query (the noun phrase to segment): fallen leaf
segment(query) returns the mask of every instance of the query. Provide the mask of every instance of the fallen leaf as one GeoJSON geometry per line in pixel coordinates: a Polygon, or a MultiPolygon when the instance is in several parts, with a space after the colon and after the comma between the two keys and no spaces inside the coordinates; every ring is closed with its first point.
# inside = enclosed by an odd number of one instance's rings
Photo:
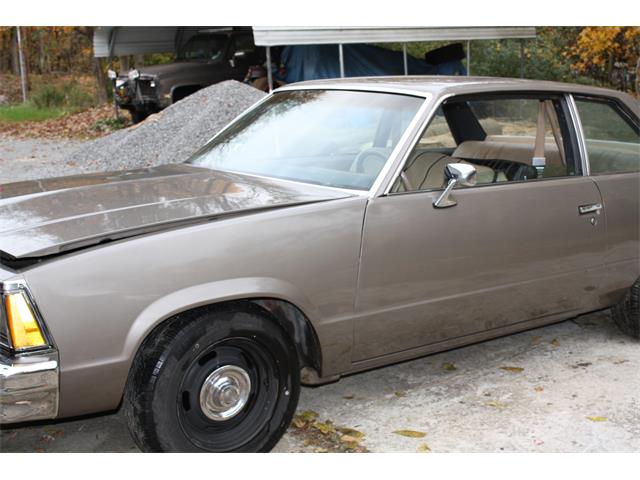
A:
{"type": "Polygon", "coordinates": [[[300,429],[306,428],[310,423],[314,422],[317,417],[318,417],[318,413],[311,411],[303,411],[300,413],[295,415],[294,419],[292,421],[292,425],[297,428],[300,429]]]}
{"type": "Polygon", "coordinates": [[[339,432],[343,434],[343,436],[350,437],[354,438],[357,441],[361,440],[365,435],[364,433],[354,429],[348,428],[341,428],[340,427],[339,432]]]}
{"type": "Polygon", "coordinates": [[[593,364],[590,362],[581,362],[579,363],[574,364],[576,365],[572,365],[572,368],[576,369],[581,367],[585,368],[593,364]]]}
{"type": "Polygon", "coordinates": [[[353,395],[347,395],[343,396],[343,399],[345,399],[349,400],[354,399],[355,396],[353,395]]]}
{"type": "Polygon", "coordinates": [[[484,404],[487,406],[500,409],[505,408],[508,406],[506,403],[499,401],[491,401],[484,404]]]}
{"type": "Polygon", "coordinates": [[[312,425],[313,427],[325,435],[328,434],[335,432],[335,428],[334,427],[330,421],[324,422],[325,423],[316,421],[312,425]]]}
{"type": "Polygon", "coordinates": [[[340,439],[341,441],[347,443],[357,443],[360,441],[356,438],[348,435],[344,435],[340,437],[340,439]]]}
{"type": "Polygon", "coordinates": [[[542,339],[542,337],[538,336],[534,336],[533,338],[532,336],[531,343],[532,345],[536,345],[539,344],[542,339]]]}
{"type": "Polygon", "coordinates": [[[314,450],[316,454],[317,453],[327,453],[329,449],[320,447],[314,450]]]}
{"type": "Polygon", "coordinates": [[[604,422],[608,421],[608,419],[607,417],[595,416],[588,416],[587,419],[593,422],[604,422]]]}
{"type": "Polygon", "coordinates": [[[405,397],[407,396],[406,392],[402,391],[397,391],[393,393],[395,396],[400,398],[405,397]]]}
{"type": "Polygon", "coordinates": [[[533,389],[537,392],[543,392],[544,390],[544,388],[540,386],[537,386],[533,389]]]}
{"type": "Polygon", "coordinates": [[[555,338],[549,343],[555,347],[559,347],[560,346],[560,342],[556,339],[555,338]]]}
{"type": "Polygon", "coordinates": [[[617,365],[623,364],[628,362],[630,360],[624,359],[619,359],[621,360],[617,360],[613,362],[616,366],[617,365]]]}
{"type": "Polygon", "coordinates": [[[417,452],[426,453],[431,452],[431,450],[429,446],[425,443],[423,443],[419,445],[417,449],[417,452]]]}
{"type": "Polygon", "coordinates": [[[444,362],[442,365],[442,368],[446,371],[453,371],[457,370],[457,367],[452,363],[448,362],[444,362]]]}
{"type": "Polygon", "coordinates": [[[504,367],[500,367],[500,369],[513,373],[520,373],[525,369],[520,367],[502,366],[504,367]]]}
{"type": "Polygon", "coordinates": [[[427,435],[425,434],[427,433],[417,431],[409,430],[397,430],[392,433],[403,436],[413,438],[422,438],[427,435]]]}

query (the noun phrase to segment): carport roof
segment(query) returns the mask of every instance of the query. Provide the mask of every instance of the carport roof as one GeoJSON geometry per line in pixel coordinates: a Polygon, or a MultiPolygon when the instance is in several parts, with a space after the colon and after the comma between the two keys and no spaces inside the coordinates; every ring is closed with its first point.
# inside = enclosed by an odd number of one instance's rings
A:
{"type": "Polygon", "coordinates": [[[141,54],[169,52],[175,52],[178,46],[199,31],[214,29],[222,31],[230,31],[233,27],[217,27],[195,26],[186,27],[174,26],[151,27],[147,26],[132,26],[116,27],[104,26],[95,28],[93,40],[94,57],[108,57],[141,54]]]}
{"type": "MultiPolygon", "coordinates": [[[[319,44],[369,43],[470,40],[518,38],[533,38],[536,34],[535,27],[253,27],[255,43],[261,46],[319,44]]],[[[167,52],[174,52],[176,48],[199,30],[210,29],[231,30],[232,27],[204,27],[192,26],[188,27],[172,26],[153,27],[135,26],[113,27],[96,27],[93,40],[95,57],[102,57],[167,52]]]]}
{"type": "Polygon", "coordinates": [[[335,44],[360,43],[413,42],[430,41],[475,40],[518,38],[534,38],[536,34],[535,27],[253,27],[255,43],[261,46],[335,44]]]}

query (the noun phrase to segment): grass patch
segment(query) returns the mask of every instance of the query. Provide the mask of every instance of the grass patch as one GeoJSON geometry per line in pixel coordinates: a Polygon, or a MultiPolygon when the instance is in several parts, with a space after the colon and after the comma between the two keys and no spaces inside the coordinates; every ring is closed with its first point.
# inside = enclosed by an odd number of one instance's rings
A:
{"type": "Polygon", "coordinates": [[[0,106],[0,121],[13,123],[17,122],[32,121],[42,121],[59,117],[66,113],[64,109],[52,107],[44,108],[37,107],[30,103],[6,106],[0,106]]]}

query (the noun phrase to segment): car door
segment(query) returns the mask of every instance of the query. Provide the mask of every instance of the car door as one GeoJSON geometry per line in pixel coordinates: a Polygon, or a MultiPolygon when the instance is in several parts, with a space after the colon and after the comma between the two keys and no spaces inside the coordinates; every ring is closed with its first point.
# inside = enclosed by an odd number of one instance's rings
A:
{"type": "Polygon", "coordinates": [[[364,226],[357,298],[353,358],[355,362],[487,331],[499,334],[501,328],[536,319],[542,320],[584,311],[596,303],[603,261],[605,225],[601,220],[601,198],[594,181],[581,174],[581,164],[567,102],[562,96],[533,98],[499,98],[517,102],[507,105],[480,102],[452,99],[442,106],[442,118],[435,117],[406,160],[402,175],[414,184],[400,188],[397,182],[389,193],[371,200],[367,208],[364,226]],[[454,189],[455,207],[435,209],[433,203],[442,192],[444,165],[455,162],[471,163],[478,171],[478,186],[454,189]],[[545,127],[546,164],[541,168],[530,164],[540,120],[541,103],[546,101],[549,117],[545,127]],[[514,126],[530,135],[512,135],[514,126]],[[497,135],[496,123],[503,124],[497,135]]]}
{"type": "Polygon", "coordinates": [[[617,301],[640,276],[640,123],[636,115],[617,101],[603,97],[577,96],[575,100],[585,138],[585,144],[590,166],[590,174],[600,190],[606,210],[605,214],[607,229],[607,248],[605,256],[606,274],[603,278],[603,293],[613,301],[617,301]]]}

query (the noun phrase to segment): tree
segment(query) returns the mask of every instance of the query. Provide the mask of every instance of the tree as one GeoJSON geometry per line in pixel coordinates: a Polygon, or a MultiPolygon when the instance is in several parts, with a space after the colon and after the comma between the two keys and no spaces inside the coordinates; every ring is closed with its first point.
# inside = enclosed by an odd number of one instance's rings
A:
{"type": "Polygon", "coordinates": [[[639,60],[640,52],[640,27],[584,27],[577,38],[574,48],[568,53],[573,60],[573,68],[580,73],[588,75],[598,80],[604,85],[614,85],[619,88],[626,89],[630,87],[632,83],[630,77],[636,76],[635,70],[639,60]]]}

